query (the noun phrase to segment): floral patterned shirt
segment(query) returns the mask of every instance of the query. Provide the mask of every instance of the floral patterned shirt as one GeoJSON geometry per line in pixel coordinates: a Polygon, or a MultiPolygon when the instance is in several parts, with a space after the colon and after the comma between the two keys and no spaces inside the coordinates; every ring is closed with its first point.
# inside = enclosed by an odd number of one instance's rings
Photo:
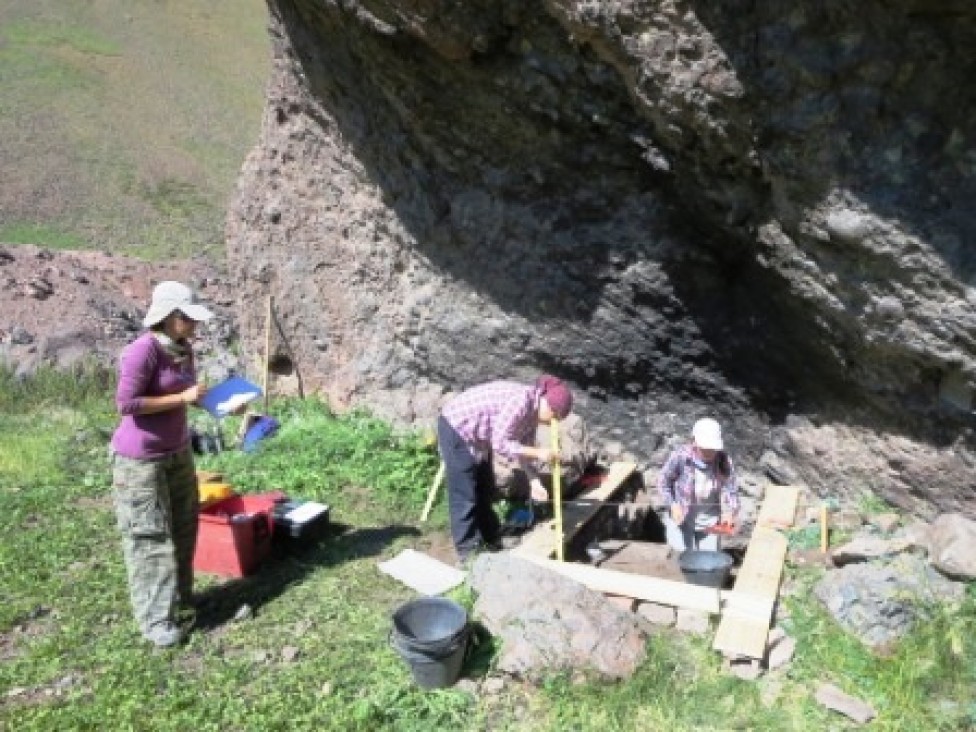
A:
{"type": "MultiPolygon", "coordinates": [[[[699,502],[695,495],[696,481],[696,460],[700,463],[691,444],[686,444],[672,451],[659,474],[658,481],[658,490],[667,506],[677,503],[686,511],[690,506],[699,502]]],[[[722,508],[730,513],[737,513],[739,508],[739,500],[734,467],[731,460],[723,453],[719,453],[714,460],[705,464],[704,470],[707,479],[715,482],[722,508]],[[728,465],[728,475],[721,474],[716,468],[719,461],[723,456],[728,465]]]]}

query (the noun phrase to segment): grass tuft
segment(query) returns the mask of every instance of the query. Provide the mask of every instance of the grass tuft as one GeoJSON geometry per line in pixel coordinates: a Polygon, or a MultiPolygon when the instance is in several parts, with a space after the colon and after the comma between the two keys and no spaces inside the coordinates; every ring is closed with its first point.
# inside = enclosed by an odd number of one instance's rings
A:
{"type": "Polygon", "coordinates": [[[78,249],[85,248],[87,242],[79,235],[61,230],[50,224],[42,223],[14,223],[0,227],[0,242],[16,244],[28,244],[55,249],[78,249]]]}

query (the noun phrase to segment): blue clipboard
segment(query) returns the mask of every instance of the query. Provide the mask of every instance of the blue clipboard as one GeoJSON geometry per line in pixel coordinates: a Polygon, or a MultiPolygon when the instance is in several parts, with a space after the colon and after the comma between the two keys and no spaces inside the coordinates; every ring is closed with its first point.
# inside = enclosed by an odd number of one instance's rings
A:
{"type": "Polygon", "coordinates": [[[242,377],[232,376],[221,383],[208,389],[207,393],[199,402],[200,406],[205,409],[216,418],[221,418],[239,409],[262,395],[261,388],[242,377]]]}

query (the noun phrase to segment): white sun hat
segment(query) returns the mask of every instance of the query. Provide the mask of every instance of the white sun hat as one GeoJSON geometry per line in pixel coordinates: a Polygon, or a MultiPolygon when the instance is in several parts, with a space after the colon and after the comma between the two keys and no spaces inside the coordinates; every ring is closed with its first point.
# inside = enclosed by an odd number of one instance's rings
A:
{"type": "Polygon", "coordinates": [[[175,281],[162,281],[154,289],[151,304],[143,322],[144,326],[150,328],[160,323],[173,312],[178,310],[190,319],[197,321],[206,321],[213,317],[213,313],[199,302],[196,294],[187,286],[175,281]]]}
{"type": "Polygon", "coordinates": [[[709,418],[701,418],[694,425],[692,434],[696,445],[700,448],[714,450],[724,450],[724,445],[720,425],[716,420],[709,418]]]}

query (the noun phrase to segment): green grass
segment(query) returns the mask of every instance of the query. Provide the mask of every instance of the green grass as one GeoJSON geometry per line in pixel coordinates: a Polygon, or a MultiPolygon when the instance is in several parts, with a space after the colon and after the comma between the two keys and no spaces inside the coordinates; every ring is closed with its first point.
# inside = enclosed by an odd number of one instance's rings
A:
{"type": "Polygon", "coordinates": [[[21,21],[8,24],[4,30],[4,35],[8,43],[17,48],[41,47],[50,49],[69,48],[79,53],[104,56],[122,56],[122,50],[120,45],[98,34],[90,28],[60,25],[49,21],[21,21]]]}
{"type": "Polygon", "coordinates": [[[227,205],[243,160],[257,139],[270,60],[265,4],[259,0],[220,3],[198,0],[134,3],[117,0],[73,3],[60,0],[14,0],[0,6],[0,166],[4,171],[4,185],[0,190],[0,241],[62,247],[106,249],[156,259],[206,252],[217,259],[223,256],[223,227],[227,205]]]}
{"type": "MultiPolygon", "coordinates": [[[[111,502],[105,446],[114,425],[111,377],[90,371],[68,376],[45,371],[26,382],[0,370],[0,697],[0,730],[281,730],[304,729],[351,730],[811,730],[856,728],[814,702],[815,685],[827,680],[873,704],[881,713],[872,730],[964,729],[976,724],[973,689],[976,684],[976,589],[960,611],[932,607],[930,619],[886,658],[875,657],[839,629],[805,590],[790,600],[790,630],[798,640],[797,655],[787,674],[750,683],[726,675],[707,638],[684,637],[662,632],[648,640],[648,659],[631,679],[619,684],[554,676],[538,687],[511,680],[499,694],[475,698],[455,688],[424,693],[416,687],[404,663],[387,644],[390,613],[413,593],[377,571],[375,562],[444,529],[446,508],[439,502],[430,525],[416,524],[436,463],[429,440],[399,432],[363,413],[335,416],[318,400],[278,402],[273,407],[282,429],[252,454],[229,452],[202,460],[200,467],[223,470],[238,489],[249,492],[279,488],[292,495],[326,501],[343,530],[304,554],[275,557],[255,576],[227,583],[201,576],[198,588],[210,599],[185,647],[154,653],[140,641],[132,620],[111,502]],[[251,620],[232,620],[242,602],[255,608],[251,620]],[[779,692],[772,704],[762,701],[774,687],[779,692]],[[298,651],[291,661],[282,654],[288,646],[298,651]]],[[[496,644],[482,643],[465,669],[476,678],[491,670],[496,644]]],[[[460,589],[455,596],[470,607],[471,592],[460,589]]],[[[816,575],[800,575],[801,587],[809,587],[816,575]]]]}
{"type": "MultiPolygon", "coordinates": [[[[328,499],[337,486],[346,486],[354,490],[368,485],[373,491],[363,499],[382,501],[396,511],[422,502],[437,466],[436,452],[418,435],[399,435],[387,425],[362,413],[349,414],[340,419],[332,415],[325,404],[312,400],[285,402],[275,411],[282,426],[273,440],[260,443],[258,452],[249,454],[234,450],[201,459],[200,466],[233,475],[235,484],[244,491],[253,492],[272,488],[313,499],[328,499]]],[[[227,437],[233,437],[237,424],[232,419],[224,429],[227,437]]],[[[362,511],[362,519],[368,518],[368,513],[362,511]]]]}
{"type": "Polygon", "coordinates": [[[872,491],[866,490],[860,494],[857,506],[858,510],[862,515],[869,516],[886,513],[892,511],[893,507],[880,496],[872,491]]]}
{"type": "Polygon", "coordinates": [[[55,249],[86,249],[87,243],[80,235],[62,231],[50,224],[42,223],[15,223],[0,226],[0,242],[19,244],[30,244],[55,249]]]}
{"type": "MultiPolygon", "coordinates": [[[[842,631],[807,591],[796,596],[788,603],[791,613],[788,629],[801,639],[790,675],[799,682],[817,683],[828,680],[845,691],[871,703],[883,716],[874,724],[877,729],[930,729],[972,729],[976,724],[976,585],[970,584],[966,599],[960,608],[933,607],[925,609],[925,616],[918,629],[886,655],[874,655],[856,639],[842,631]]],[[[807,582],[811,587],[815,574],[807,582]]]]}

